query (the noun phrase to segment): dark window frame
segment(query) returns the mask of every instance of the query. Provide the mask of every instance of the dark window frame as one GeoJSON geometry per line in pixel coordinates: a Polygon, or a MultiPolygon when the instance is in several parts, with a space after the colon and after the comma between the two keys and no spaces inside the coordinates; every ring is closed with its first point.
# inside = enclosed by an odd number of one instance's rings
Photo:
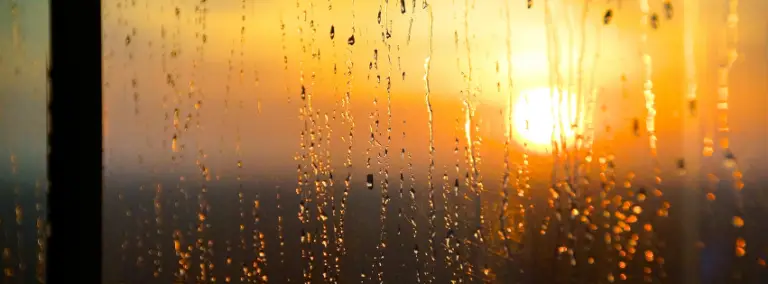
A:
{"type": "Polygon", "coordinates": [[[101,0],[89,0],[74,2],[49,0],[50,14],[50,55],[48,65],[48,194],[47,205],[48,236],[46,247],[46,283],[61,283],[74,281],[80,283],[102,283],[102,148],[102,99],[101,0]]]}

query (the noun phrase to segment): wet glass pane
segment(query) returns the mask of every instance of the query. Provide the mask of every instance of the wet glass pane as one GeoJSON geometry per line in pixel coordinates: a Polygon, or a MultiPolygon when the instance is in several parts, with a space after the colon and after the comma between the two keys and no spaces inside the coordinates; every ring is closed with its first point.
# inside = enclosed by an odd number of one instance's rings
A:
{"type": "Polygon", "coordinates": [[[5,1],[0,8],[0,158],[0,242],[0,263],[2,270],[0,277],[3,283],[44,283],[45,236],[44,231],[45,218],[46,176],[47,61],[49,49],[49,35],[48,2],[39,0],[31,1],[5,1]]]}
{"type": "Polygon", "coordinates": [[[292,1],[104,0],[103,16],[105,137],[105,283],[245,282],[364,283],[762,283],[767,281],[768,149],[768,27],[764,15],[768,2],[755,0],[591,1],[560,0],[490,1],[383,0],[379,1],[302,0],[292,1]]]}

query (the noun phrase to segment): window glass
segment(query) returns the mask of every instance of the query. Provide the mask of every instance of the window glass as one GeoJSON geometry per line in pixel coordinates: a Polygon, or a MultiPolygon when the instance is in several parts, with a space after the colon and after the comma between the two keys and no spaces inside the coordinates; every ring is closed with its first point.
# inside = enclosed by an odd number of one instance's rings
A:
{"type": "Polygon", "coordinates": [[[49,22],[48,1],[40,0],[25,1],[4,1],[0,6],[0,79],[0,253],[1,278],[4,283],[44,283],[45,230],[46,164],[47,59],[49,54],[49,22]]]}
{"type": "Polygon", "coordinates": [[[462,281],[557,283],[571,281],[598,283],[637,279],[653,282],[698,283],[700,278],[726,282],[766,279],[766,240],[768,147],[768,27],[763,14],[768,8],[766,1],[570,1],[397,1],[308,0],[288,1],[104,0],[105,216],[105,276],[108,282],[314,282],[447,283],[462,281]]]}

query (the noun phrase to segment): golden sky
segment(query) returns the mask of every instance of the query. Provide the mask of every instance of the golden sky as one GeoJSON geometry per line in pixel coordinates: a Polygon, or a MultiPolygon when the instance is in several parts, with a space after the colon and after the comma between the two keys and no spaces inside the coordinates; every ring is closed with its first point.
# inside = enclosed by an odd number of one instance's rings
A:
{"type": "MultiPolygon", "coordinates": [[[[675,153],[680,148],[684,89],[686,88],[683,49],[683,1],[672,1],[676,8],[674,16],[667,20],[661,1],[652,1],[651,11],[660,17],[658,30],[644,28],[636,2],[617,3],[591,2],[582,25],[583,1],[550,0],[553,38],[549,40],[543,1],[534,1],[533,9],[526,9],[524,1],[430,1],[433,19],[430,26],[428,9],[422,9],[422,1],[406,1],[405,14],[396,1],[323,1],[263,1],[208,2],[204,14],[197,1],[136,1],[135,7],[122,1],[106,2],[104,13],[105,37],[105,92],[108,139],[114,154],[131,161],[137,153],[148,153],[158,164],[170,159],[170,140],[174,131],[171,118],[176,107],[182,117],[200,115],[200,129],[190,131],[178,140],[189,147],[221,152],[222,157],[234,155],[239,132],[242,154],[256,160],[269,159],[290,164],[299,144],[302,81],[320,117],[328,115],[333,134],[332,148],[341,152],[348,126],[341,124],[342,99],[346,91],[351,91],[351,111],[355,119],[356,153],[363,153],[377,112],[386,130],[386,76],[391,78],[393,148],[414,148],[415,159],[425,164],[428,135],[424,81],[426,57],[431,58],[430,87],[435,118],[434,127],[438,156],[451,160],[454,139],[464,135],[456,130],[456,118],[464,124],[463,99],[471,88],[477,113],[475,120],[487,154],[501,151],[509,115],[508,100],[518,102],[521,93],[550,88],[551,64],[559,63],[562,87],[578,95],[598,94],[593,113],[598,145],[608,144],[611,136],[624,147],[647,153],[648,137],[635,137],[632,132],[633,120],[646,121],[645,100],[642,93],[643,71],[640,38],[645,30],[649,37],[647,50],[652,59],[652,78],[658,112],[656,120],[663,152],[675,153]],[[608,8],[614,13],[608,26],[602,23],[608,8]],[[549,48],[557,48],[558,62],[548,55],[549,48]],[[167,85],[168,73],[175,77],[175,89],[167,85]],[[386,26],[392,37],[385,42],[381,38],[386,26]],[[355,45],[347,45],[354,27],[355,45]],[[348,61],[352,63],[352,76],[346,75],[348,61]],[[512,88],[506,78],[511,69],[512,88]],[[331,26],[336,34],[331,40],[331,26]]],[[[766,22],[756,11],[767,7],[761,1],[741,1],[739,50],[742,54],[732,72],[733,128],[765,136],[767,125],[764,121],[766,85],[766,22]],[[752,96],[763,102],[738,103],[752,96]]],[[[724,57],[722,7],[702,4],[696,48],[701,98],[714,98],[716,67],[724,57]]],[[[764,154],[766,150],[744,138],[741,147],[747,152],[764,154]]],[[[501,163],[497,154],[491,163],[501,163]]],[[[513,103],[512,110],[525,107],[513,103]]]]}

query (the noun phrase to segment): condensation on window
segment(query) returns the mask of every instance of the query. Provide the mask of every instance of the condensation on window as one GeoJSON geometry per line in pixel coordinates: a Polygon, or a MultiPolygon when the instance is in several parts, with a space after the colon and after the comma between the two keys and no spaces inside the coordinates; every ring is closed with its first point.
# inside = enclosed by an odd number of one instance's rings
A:
{"type": "Polygon", "coordinates": [[[3,1],[0,11],[0,155],[0,239],[0,279],[5,283],[45,283],[45,220],[47,181],[46,175],[47,105],[47,72],[49,49],[49,35],[48,2],[39,0],[25,1],[3,1]]]}
{"type": "Polygon", "coordinates": [[[105,154],[105,281],[109,283],[295,282],[314,283],[567,283],[698,283],[708,278],[727,283],[748,283],[768,280],[766,234],[768,167],[768,25],[760,11],[768,10],[767,2],[742,0],[586,1],[564,0],[500,1],[355,0],[227,1],[185,0],[104,0],[103,19],[105,154]]]}

